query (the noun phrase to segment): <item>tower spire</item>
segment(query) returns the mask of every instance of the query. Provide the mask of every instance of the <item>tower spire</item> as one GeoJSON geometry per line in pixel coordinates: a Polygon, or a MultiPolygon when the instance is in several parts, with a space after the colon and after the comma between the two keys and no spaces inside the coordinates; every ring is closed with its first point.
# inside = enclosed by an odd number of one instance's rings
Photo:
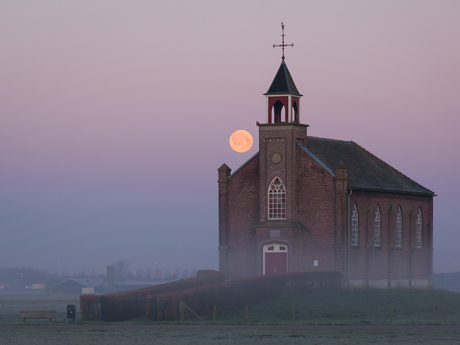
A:
{"type": "Polygon", "coordinates": [[[293,43],[289,44],[285,44],[284,36],[285,38],[284,29],[284,24],[282,21],[281,25],[282,31],[282,43],[277,45],[278,44],[273,44],[273,48],[277,47],[281,47],[282,49],[282,57],[283,61],[285,59],[284,52],[285,47],[292,46],[290,47],[294,47],[294,45],[293,43]]]}

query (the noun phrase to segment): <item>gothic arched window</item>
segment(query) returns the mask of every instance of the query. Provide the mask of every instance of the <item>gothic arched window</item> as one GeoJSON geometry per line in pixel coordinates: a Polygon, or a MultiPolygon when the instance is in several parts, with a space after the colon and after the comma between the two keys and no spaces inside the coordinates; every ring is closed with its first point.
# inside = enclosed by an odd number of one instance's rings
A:
{"type": "Polygon", "coordinates": [[[378,206],[376,206],[374,216],[374,246],[379,247],[380,247],[381,243],[381,222],[380,211],[378,206]]]}
{"type": "Polygon", "coordinates": [[[357,246],[358,244],[358,212],[356,204],[355,203],[352,210],[351,223],[351,245],[353,246],[357,246]]]}
{"type": "Polygon", "coordinates": [[[402,237],[403,239],[402,232],[402,213],[401,208],[399,205],[397,210],[396,217],[396,224],[395,239],[395,243],[396,247],[402,247],[402,237]]]}
{"type": "Polygon", "coordinates": [[[422,248],[422,213],[420,208],[419,207],[417,214],[416,233],[416,247],[418,248],[422,248]]]}
{"type": "Polygon", "coordinates": [[[268,219],[286,219],[286,190],[285,186],[283,182],[279,177],[275,177],[271,182],[269,186],[268,193],[268,219]]]}

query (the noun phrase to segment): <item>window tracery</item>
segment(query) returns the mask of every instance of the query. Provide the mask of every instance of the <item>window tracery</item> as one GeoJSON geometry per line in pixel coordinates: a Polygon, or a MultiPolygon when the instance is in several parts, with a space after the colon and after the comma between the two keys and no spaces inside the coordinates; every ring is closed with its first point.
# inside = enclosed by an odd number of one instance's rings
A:
{"type": "Polygon", "coordinates": [[[283,181],[279,177],[275,177],[272,181],[269,186],[268,195],[268,219],[286,219],[286,189],[283,181]]]}

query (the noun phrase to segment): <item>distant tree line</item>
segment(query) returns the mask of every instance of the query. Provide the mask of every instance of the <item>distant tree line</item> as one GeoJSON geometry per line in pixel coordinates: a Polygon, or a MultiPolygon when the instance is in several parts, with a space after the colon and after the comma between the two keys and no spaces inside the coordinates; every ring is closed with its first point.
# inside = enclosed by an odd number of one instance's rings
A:
{"type": "Polygon", "coordinates": [[[176,269],[172,271],[170,270],[166,270],[164,271],[159,268],[143,270],[142,269],[138,269],[134,271],[131,271],[129,262],[125,260],[120,260],[112,264],[114,268],[115,280],[158,280],[162,279],[167,280],[171,280],[179,278],[187,278],[196,276],[196,269],[192,269],[190,272],[186,269],[182,270],[176,269]]]}
{"type": "Polygon", "coordinates": [[[34,269],[30,268],[22,267],[17,267],[15,268],[6,268],[0,270],[0,284],[10,285],[10,289],[20,290],[24,288],[33,284],[54,284],[58,282],[61,278],[50,273],[45,270],[34,269]]]}
{"type": "MultiPolygon", "coordinates": [[[[70,276],[66,271],[61,273],[57,272],[51,273],[46,270],[35,269],[24,267],[17,267],[13,268],[6,268],[0,269],[0,286],[9,285],[10,290],[22,290],[35,284],[46,284],[47,287],[50,287],[69,278],[102,278],[106,274],[96,273],[94,269],[89,273],[82,271],[70,276]]],[[[177,269],[173,270],[162,270],[159,268],[143,270],[139,269],[131,271],[129,262],[125,260],[120,260],[113,263],[114,269],[115,280],[140,280],[144,281],[157,280],[173,280],[181,277],[187,278],[196,276],[196,269],[191,270],[190,273],[187,269],[181,270],[177,269]]]]}

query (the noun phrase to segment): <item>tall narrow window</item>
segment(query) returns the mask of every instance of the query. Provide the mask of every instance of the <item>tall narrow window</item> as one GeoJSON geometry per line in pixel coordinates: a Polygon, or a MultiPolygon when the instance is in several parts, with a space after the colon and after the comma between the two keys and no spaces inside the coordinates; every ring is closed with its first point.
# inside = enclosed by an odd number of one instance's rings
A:
{"type": "Polygon", "coordinates": [[[355,203],[352,210],[351,223],[351,245],[354,246],[358,246],[358,212],[356,204],[355,203]]]}
{"type": "Polygon", "coordinates": [[[422,213],[420,208],[419,207],[417,214],[416,233],[416,247],[418,248],[422,248],[422,213]]]}
{"type": "Polygon", "coordinates": [[[283,182],[279,177],[275,177],[270,184],[268,192],[269,196],[268,201],[268,219],[286,219],[286,204],[285,200],[286,196],[286,191],[285,186],[283,182]]]}
{"type": "Polygon", "coordinates": [[[376,247],[380,247],[381,243],[381,222],[380,211],[378,206],[376,206],[374,216],[374,246],[376,247]]]}
{"type": "Polygon", "coordinates": [[[402,213],[401,208],[402,207],[398,206],[396,217],[396,226],[395,239],[395,243],[396,247],[402,247],[402,213]]]}

